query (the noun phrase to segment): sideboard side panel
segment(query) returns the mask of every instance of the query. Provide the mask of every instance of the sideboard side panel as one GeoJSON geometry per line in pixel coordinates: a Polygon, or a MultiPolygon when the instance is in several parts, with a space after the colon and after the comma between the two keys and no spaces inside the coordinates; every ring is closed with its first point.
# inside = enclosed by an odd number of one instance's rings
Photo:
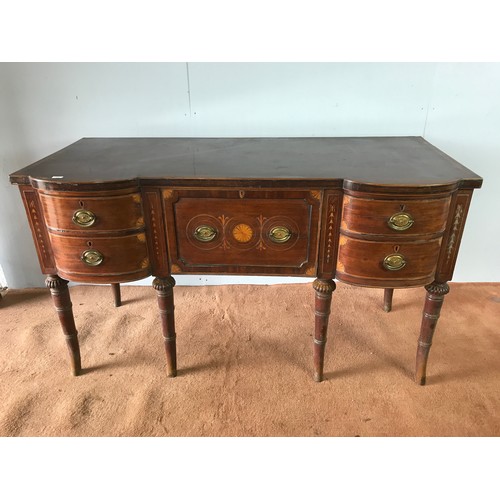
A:
{"type": "Polygon", "coordinates": [[[42,273],[45,274],[56,274],[57,272],[54,261],[53,254],[39,198],[37,191],[30,186],[20,185],[19,187],[24,206],[26,211],[29,223],[36,249],[42,273]]]}
{"type": "Polygon", "coordinates": [[[147,239],[152,270],[152,274],[157,277],[166,277],[170,275],[170,271],[166,238],[166,233],[165,218],[162,201],[161,190],[153,188],[142,188],[142,194],[143,204],[146,227],[147,239]]]}
{"type": "Polygon", "coordinates": [[[318,277],[322,279],[334,279],[335,273],[337,258],[339,233],[339,229],[342,207],[343,191],[337,190],[335,191],[325,191],[323,198],[321,232],[318,265],[318,277]]]}
{"type": "Polygon", "coordinates": [[[453,275],[462,236],[473,192],[472,189],[458,190],[453,197],[450,207],[446,231],[442,243],[435,279],[438,282],[446,282],[451,280],[453,275]]]}

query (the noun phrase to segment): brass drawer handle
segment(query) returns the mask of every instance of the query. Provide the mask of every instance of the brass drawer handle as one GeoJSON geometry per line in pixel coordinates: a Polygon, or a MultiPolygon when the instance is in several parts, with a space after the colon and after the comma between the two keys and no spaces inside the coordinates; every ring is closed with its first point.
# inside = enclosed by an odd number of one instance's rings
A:
{"type": "Polygon", "coordinates": [[[96,217],[94,213],[88,210],[83,209],[79,209],[73,214],[72,221],[77,225],[81,227],[89,227],[93,225],[96,221],[96,217]]]}
{"type": "Polygon", "coordinates": [[[281,226],[274,226],[269,232],[269,237],[273,242],[278,243],[284,243],[288,241],[291,237],[292,235],[291,231],[287,227],[281,226]]]}
{"type": "Polygon", "coordinates": [[[214,227],[206,225],[201,225],[196,228],[193,234],[194,238],[195,238],[199,241],[204,242],[209,242],[213,240],[217,235],[217,231],[214,227]]]}
{"type": "Polygon", "coordinates": [[[383,261],[383,267],[387,270],[392,271],[396,271],[401,269],[405,267],[406,263],[404,256],[398,253],[394,253],[386,256],[383,261]]]}
{"type": "Polygon", "coordinates": [[[100,252],[96,250],[87,250],[82,253],[81,258],[81,259],[86,265],[94,267],[99,265],[103,262],[104,258],[103,254],[100,252]]]}
{"type": "Polygon", "coordinates": [[[403,231],[409,229],[413,225],[414,221],[411,215],[405,212],[398,212],[393,215],[389,218],[388,223],[389,227],[395,230],[399,231],[403,231]]]}

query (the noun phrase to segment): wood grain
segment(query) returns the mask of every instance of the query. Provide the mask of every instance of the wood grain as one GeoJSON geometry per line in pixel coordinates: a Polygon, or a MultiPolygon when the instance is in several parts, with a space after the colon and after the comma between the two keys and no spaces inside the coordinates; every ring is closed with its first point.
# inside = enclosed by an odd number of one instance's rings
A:
{"type": "Polygon", "coordinates": [[[171,277],[160,278],[156,277],[153,281],[153,287],[156,291],[161,324],[167,362],[167,377],[176,377],[177,373],[176,335],[175,328],[174,307],[173,288],[175,285],[175,279],[171,277]]]}
{"type": "Polygon", "coordinates": [[[443,242],[438,264],[438,268],[436,274],[436,281],[444,283],[452,279],[462,236],[473,192],[472,190],[460,190],[454,195],[449,212],[449,216],[447,224],[447,230],[443,238],[443,242]]]}
{"type": "Polygon", "coordinates": [[[396,198],[389,200],[380,200],[368,198],[361,198],[345,195],[344,198],[341,227],[345,234],[362,235],[388,235],[392,238],[400,239],[409,237],[413,238],[420,235],[441,233],[445,230],[450,201],[450,195],[440,199],[418,199],[396,198]],[[388,222],[392,215],[402,212],[409,214],[414,222],[408,229],[400,231],[390,227],[388,222]]]}
{"type": "Polygon", "coordinates": [[[162,194],[160,190],[155,188],[145,188],[142,192],[147,238],[152,271],[153,275],[161,278],[170,276],[170,261],[167,250],[167,246],[165,222],[165,213],[162,202],[162,194]]]}
{"type": "Polygon", "coordinates": [[[52,296],[54,306],[59,319],[60,323],[66,342],[68,350],[72,375],[77,376],[81,373],[81,357],[77,330],[75,324],[67,281],[56,275],[49,275],[46,279],[46,285],[49,289],[52,296]]]}
{"type": "Polygon", "coordinates": [[[425,385],[426,381],[426,371],[428,358],[433,338],[444,299],[444,297],[449,291],[448,283],[439,283],[435,282],[425,287],[427,292],[422,317],[421,328],[418,343],[416,359],[415,378],[416,383],[420,385],[425,385]]]}
{"type": "Polygon", "coordinates": [[[120,302],[118,283],[154,275],[167,357],[167,374],[176,375],[175,325],[173,311],[173,279],[169,273],[316,276],[316,323],[313,355],[316,381],[322,378],[328,317],[335,278],[354,285],[385,288],[384,310],[391,310],[392,289],[426,285],[428,292],[417,361],[417,382],[424,381],[427,356],[439,308],[435,283],[443,283],[452,277],[473,188],[480,187],[483,179],[418,136],[378,138],[202,139],[127,138],[123,139],[84,139],[11,175],[11,182],[19,183],[42,271],[52,276],[48,279],[63,326],[70,332],[73,365],[78,372],[77,341],[66,282],[62,278],[88,283],[112,283],[117,306],[120,302]],[[74,224],[73,215],[78,210],[90,210],[97,218],[89,228],[74,224]],[[413,222],[404,231],[388,226],[389,218],[398,214],[413,222]],[[92,267],[82,261],[84,251],[98,252],[103,261],[92,267]],[[390,257],[398,260],[405,265],[390,271],[383,261],[390,257]]]}
{"type": "Polygon", "coordinates": [[[321,224],[321,241],[319,255],[319,259],[318,278],[325,279],[333,278],[335,275],[335,269],[336,265],[338,248],[339,228],[341,217],[342,203],[343,195],[342,190],[336,190],[334,191],[325,191],[323,201],[321,224]]]}
{"type": "Polygon", "coordinates": [[[117,182],[144,185],[172,185],[176,182],[188,182],[192,185],[198,185],[201,178],[207,186],[212,180],[229,179],[240,179],[239,184],[250,185],[254,178],[258,183],[265,179],[288,180],[295,183],[297,189],[305,179],[316,179],[321,187],[337,188],[347,181],[347,186],[375,184],[417,187],[454,184],[458,187],[480,187],[482,179],[471,171],[430,144],[421,137],[344,137],[336,138],[85,138],[42,160],[11,175],[11,182],[31,183],[37,187],[70,188],[76,181],[80,188],[90,189],[106,182],[117,182]]]}
{"type": "Polygon", "coordinates": [[[308,274],[311,267],[316,267],[320,200],[314,193],[301,191],[245,191],[242,197],[239,191],[227,191],[200,190],[196,191],[177,191],[173,196],[170,192],[164,200],[166,204],[169,251],[172,262],[185,272],[209,268],[214,272],[249,272],[244,269],[255,267],[267,269],[272,273],[279,273],[278,268],[285,269],[285,273],[296,274],[308,274]],[[286,242],[278,243],[270,239],[270,231],[276,227],[286,227],[290,232],[290,237],[286,242]],[[195,230],[202,226],[210,226],[217,234],[212,240],[204,242],[196,239],[195,230]],[[237,230],[246,226],[248,237],[244,242],[237,230]]]}
{"type": "Polygon", "coordinates": [[[40,194],[41,201],[47,226],[54,230],[90,232],[101,231],[138,229],[144,227],[144,221],[140,193],[102,197],[88,196],[83,192],[77,197],[59,196],[54,195],[40,194]],[[88,210],[94,214],[96,218],[95,222],[89,227],[82,227],[76,224],[72,219],[75,212],[82,209],[88,210]]]}
{"type": "Polygon", "coordinates": [[[20,191],[23,202],[32,234],[33,240],[36,248],[41,270],[43,274],[56,274],[57,271],[55,266],[52,247],[51,246],[40,203],[38,192],[30,186],[19,186],[20,191]]]}
{"type": "Polygon", "coordinates": [[[397,241],[388,242],[364,241],[341,236],[340,241],[337,269],[337,278],[347,283],[388,288],[424,285],[432,282],[439,254],[441,238],[426,241],[401,243],[397,241]],[[399,253],[403,255],[406,261],[405,267],[396,271],[390,271],[384,268],[382,264],[385,257],[394,253],[399,253]]]}
{"type": "Polygon", "coordinates": [[[334,280],[324,280],[318,279],[313,282],[313,287],[315,291],[315,330],[313,340],[313,358],[314,370],[313,379],[317,382],[323,381],[324,362],[325,348],[327,340],[328,323],[329,321],[332,294],[336,287],[334,280]]]}
{"type": "Polygon", "coordinates": [[[90,236],[86,238],[52,234],[50,236],[51,243],[54,253],[55,261],[60,275],[66,279],[87,283],[117,283],[140,279],[150,275],[150,266],[144,232],[134,235],[118,237],[104,236],[90,236]],[[102,264],[92,267],[85,264],[81,258],[83,252],[90,249],[96,250],[103,254],[104,258],[102,264]]]}

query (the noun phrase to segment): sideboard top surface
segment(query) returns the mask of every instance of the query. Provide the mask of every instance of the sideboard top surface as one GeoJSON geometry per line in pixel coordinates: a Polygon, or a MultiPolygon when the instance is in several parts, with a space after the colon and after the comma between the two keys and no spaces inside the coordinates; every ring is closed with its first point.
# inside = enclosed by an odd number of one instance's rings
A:
{"type": "Polygon", "coordinates": [[[10,175],[11,183],[28,184],[33,179],[43,182],[71,184],[125,181],[139,179],[144,182],[152,181],[205,179],[213,181],[219,179],[277,179],[330,181],[334,180],[393,185],[436,185],[460,182],[461,187],[480,187],[482,182],[480,177],[420,137],[361,137],[357,138],[84,138],[57,152],[10,175]]]}

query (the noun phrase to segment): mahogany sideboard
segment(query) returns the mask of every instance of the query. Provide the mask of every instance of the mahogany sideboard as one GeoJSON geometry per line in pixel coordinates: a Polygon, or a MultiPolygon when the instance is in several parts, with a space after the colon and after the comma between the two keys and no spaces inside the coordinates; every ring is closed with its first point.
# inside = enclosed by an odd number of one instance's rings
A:
{"type": "Polygon", "coordinates": [[[73,375],[81,372],[80,351],[67,282],[112,283],[116,306],[120,305],[120,283],[154,276],[169,376],[176,376],[176,340],[173,298],[174,274],[223,274],[315,277],[315,330],[313,338],[314,380],[322,381],[328,321],[335,279],[348,284],[384,288],[384,309],[390,312],[393,288],[425,286],[426,294],[416,358],[415,381],[425,385],[427,359],[443,300],[449,289],[473,190],[480,187],[483,179],[420,137],[378,137],[366,138],[201,139],[185,138],[85,138],[9,176],[12,183],[19,185],[41,267],[50,290],[69,350],[73,375]]]}

